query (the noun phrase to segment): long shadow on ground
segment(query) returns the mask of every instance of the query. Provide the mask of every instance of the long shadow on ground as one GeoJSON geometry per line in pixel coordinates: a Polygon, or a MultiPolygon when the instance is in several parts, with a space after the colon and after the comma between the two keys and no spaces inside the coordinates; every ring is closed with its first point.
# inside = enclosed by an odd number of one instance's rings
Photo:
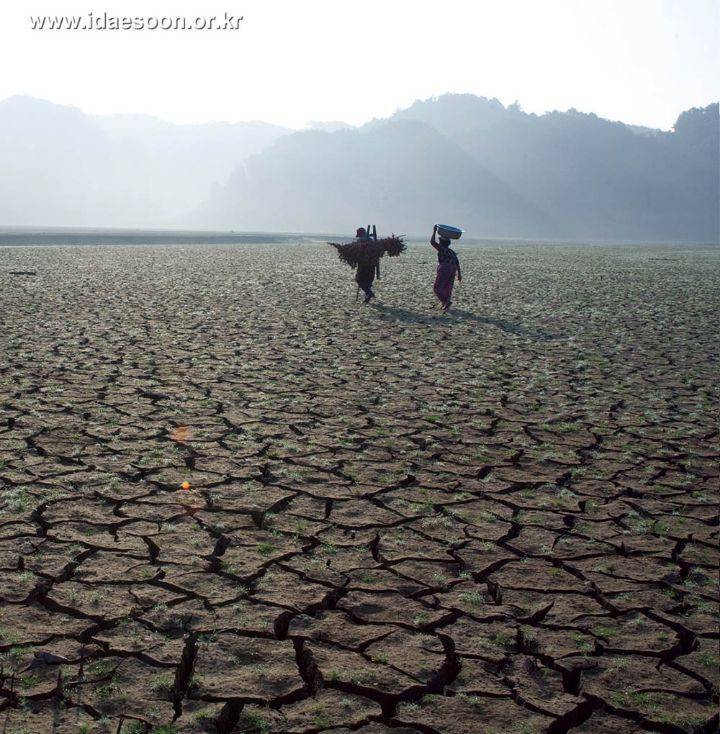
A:
{"type": "Polygon", "coordinates": [[[391,316],[399,320],[411,323],[426,323],[440,316],[449,320],[469,321],[497,327],[506,333],[528,337],[539,340],[548,341],[560,338],[559,336],[536,330],[529,330],[519,324],[504,320],[482,316],[465,310],[453,309],[446,314],[439,311],[435,314],[427,314],[415,312],[404,308],[374,303],[371,308],[384,315],[391,316]]]}

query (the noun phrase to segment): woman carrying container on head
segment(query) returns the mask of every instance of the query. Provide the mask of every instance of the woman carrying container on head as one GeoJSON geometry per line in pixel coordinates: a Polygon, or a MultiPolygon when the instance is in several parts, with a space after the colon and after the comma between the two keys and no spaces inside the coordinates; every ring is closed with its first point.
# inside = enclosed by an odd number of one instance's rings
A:
{"type": "Polygon", "coordinates": [[[440,237],[439,242],[435,239],[438,232],[439,226],[435,224],[430,242],[437,252],[438,258],[437,274],[434,286],[434,292],[441,304],[444,311],[448,310],[452,302],[451,300],[455,277],[461,282],[462,278],[458,256],[450,247],[451,241],[447,234],[452,234],[456,239],[462,234],[462,230],[444,225],[440,225],[440,237]]]}

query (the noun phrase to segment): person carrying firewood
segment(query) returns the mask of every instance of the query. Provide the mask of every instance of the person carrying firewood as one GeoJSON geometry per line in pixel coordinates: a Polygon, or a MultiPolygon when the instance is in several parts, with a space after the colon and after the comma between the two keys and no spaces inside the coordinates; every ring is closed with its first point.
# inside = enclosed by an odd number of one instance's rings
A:
{"type": "Polygon", "coordinates": [[[356,230],[356,238],[358,242],[364,244],[366,249],[365,256],[360,259],[357,265],[355,279],[359,289],[363,291],[365,295],[364,303],[369,303],[371,299],[375,297],[372,287],[375,278],[380,279],[380,256],[373,244],[377,242],[377,233],[376,228],[373,224],[371,235],[370,228],[370,224],[366,229],[361,227],[356,230]]]}
{"type": "Polygon", "coordinates": [[[379,260],[386,255],[390,257],[399,257],[406,249],[404,237],[394,235],[378,239],[375,225],[367,228],[362,227],[357,229],[355,239],[349,243],[340,243],[328,242],[336,250],[341,261],[356,271],[355,279],[358,288],[357,295],[361,288],[365,295],[364,303],[368,304],[375,295],[371,287],[375,279],[380,277],[379,260]]]}

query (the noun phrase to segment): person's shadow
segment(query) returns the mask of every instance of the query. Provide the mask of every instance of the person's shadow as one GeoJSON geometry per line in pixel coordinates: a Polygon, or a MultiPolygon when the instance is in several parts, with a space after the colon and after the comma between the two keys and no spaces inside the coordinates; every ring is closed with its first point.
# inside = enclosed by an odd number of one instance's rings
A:
{"type": "Polygon", "coordinates": [[[374,310],[382,314],[407,323],[429,323],[441,317],[449,322],[456,321],[468,321],[496,327],[509,334],[524,336],[543,341],[558,340],[558,336],[541,331],[525,329],[522,325],[505,320],[481,316],[471,312],[459,309],[452,309],[445,314],[438,309],[436,313],[432,314],[417,313],[401,307],[396,307],[378,303],[370,304],[374,310]]]}
{"type": "Polygon", "coordinates": [[[376,302],[372,302],[369,306],[382,315],[391,317],[404,322],[411,323],[430,323],[434,318],[434,314],[426,314],[414,312],[404,308],[391,306],[376,302]]]}

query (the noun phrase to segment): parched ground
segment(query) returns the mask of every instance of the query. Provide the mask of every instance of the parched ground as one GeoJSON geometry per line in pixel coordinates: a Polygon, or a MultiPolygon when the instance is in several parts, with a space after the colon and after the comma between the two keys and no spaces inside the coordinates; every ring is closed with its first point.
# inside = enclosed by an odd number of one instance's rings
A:
{"type": "Polygon", "coordinates": [[[718,248],[485,246],[460,250],[466,281],[457,292],[455,313],[444,315],[432,307],[433,254],[427,245],[384,265],[378,306],[355,304],[351,275],[327,246],[10,248],[0,252],[0,733],[256,732],[394,734],[714,732],[718,722],[718,331],[720,252],[718,248]]]}

